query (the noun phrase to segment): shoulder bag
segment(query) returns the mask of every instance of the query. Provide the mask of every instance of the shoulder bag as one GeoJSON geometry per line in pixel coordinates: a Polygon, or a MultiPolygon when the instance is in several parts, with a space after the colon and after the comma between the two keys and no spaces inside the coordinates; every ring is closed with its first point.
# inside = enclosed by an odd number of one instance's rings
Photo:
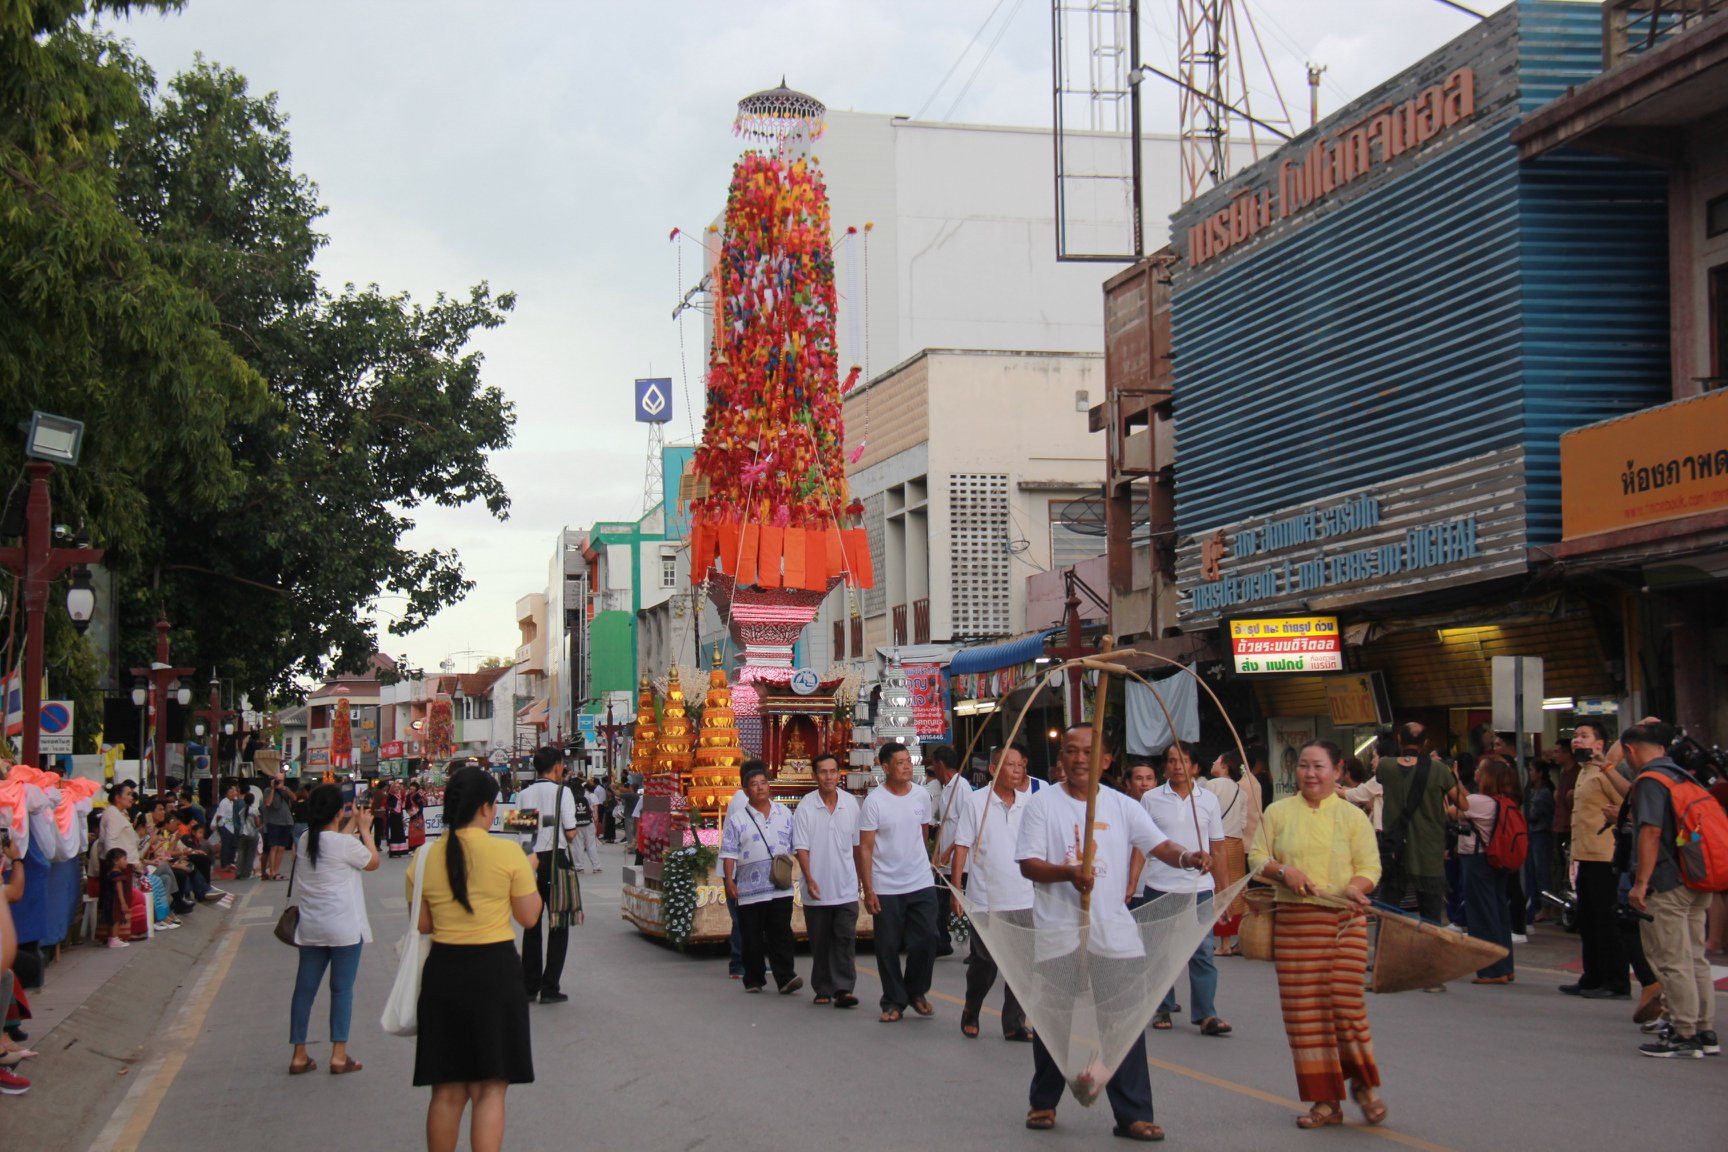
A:
{"type": "Polygon", "coordinates": [[[583,911],[579,875],[568,853],[561,822],[561,806],[565,787],[559,784],[553,817],[553,845],[551,854],[549,896],[545,914],[553,931],[566,930],[583,922],[583,911]]]}
{"type": "MultiPolygon", "coordinates": [[[[287,945],[297,947],[296,935],[300,919],[300,910],[297,905],[289,902],[279,917],[274,929],[276,938],[287,945]]],[[[292,860],[289,884],[285,898],[291,901],[294,882],[297,871],[297,852],[292,860]]]]}
{"type": "Polygon", "coordinates": [[[771,853],[770,881],[774,888],[787,891],[793,887],[795,856],[790,853],[776,853],[768,842],[760,824],[750,807],[746,805],[745,810],[755,825],[766,850],[771,853]]]}
{"type": "Polygon", "coordinates": [[[418,1032],[417,1009],[423,966],[431,944],[431,936],[419,931],[420,910],[424,897],[424,874],[430,850],[429,846],[421,849],[415,857],[413,897],[410,903],[408,923],[399,950],[398,969],[380,1020],[383,1031],[398,1036],[413,1036],[418,1032]]]}

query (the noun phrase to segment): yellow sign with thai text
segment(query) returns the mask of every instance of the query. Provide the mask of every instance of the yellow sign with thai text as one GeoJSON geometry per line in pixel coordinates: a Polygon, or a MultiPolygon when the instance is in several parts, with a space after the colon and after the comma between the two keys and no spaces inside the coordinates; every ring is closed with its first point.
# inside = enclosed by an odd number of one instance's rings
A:
{"type": "Polygon", "coordinates": [[[1728,391],[1718,391],[1568,432],[1560,438],[1563,536],[1566,540],[1728,509],[1728,391]]]}
{"type": "Polygon", "coordinates": [[[1342,642],[1336,617],[1239,618],[1230,622],[1230,641],[1234,670],[1239,674],[1335,672],[1343,669],[1342,642]]]}

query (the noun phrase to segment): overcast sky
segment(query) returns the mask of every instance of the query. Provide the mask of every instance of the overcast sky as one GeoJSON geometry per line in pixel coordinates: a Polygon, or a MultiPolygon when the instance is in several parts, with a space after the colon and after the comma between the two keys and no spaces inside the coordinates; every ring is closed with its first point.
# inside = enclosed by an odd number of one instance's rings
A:
{"type": "MultiPolygon", "coordinates": [[[[476,590],[420,632],[382,644],[430,670],[450,656],[464,669],[484,655],[514,653],[516,598],[544,588],[557,531],[640,514],[646,436],[631,420],[631,380],[654,373],[683,381],[679,326],[669,319],[680,288],[672,228],[699,232],[721,207],[738,144],[730,130],[738,98],[786,79],[836,108],[970,123],[1049,125],[1051,0],[669,0],[664,3],[500,0],[191,0],[180,15],[143,15],[117,25],[165,81],[198,52],[247,76],[255,93],[275,92],[288,117],[296,168],[320,185],[329,244],[317,262],[327,288],[372,283],[428,301],[440,290],[459,295],[478,280],[520,294],[517,310],[501,330],[481,336],[485,377],[517,405],[516,442],[492,462],[514,501],[510,520],[498,524],[481,509],[418,509],[417,543],[458,548],[476,590]]],[[[1306,61],[1325,64],[1321,116],[1441,46],[1475,21],[1434,0],[1247,0],[1291,115],[1307,126],[1306,61]]],[[[1144,61],[1174,71],[1175,0],[1141,0],[1144,61]]],[[[1147,130],[1176,130],[1176,90],[1153,78],[1144,90],[1147,130]]],[[[690,394],[701,404],[700,321],[690,316],[684,336],[690,394]]],[[[1276,109],[1268,80],[1251,80],[1256,115],[1276,109]]],[[[687,440],[690,426],[681,411],[668,435],[687,440]]],[[[685,251],[685,287],[692,279],[693,249],[685,251]]]]}

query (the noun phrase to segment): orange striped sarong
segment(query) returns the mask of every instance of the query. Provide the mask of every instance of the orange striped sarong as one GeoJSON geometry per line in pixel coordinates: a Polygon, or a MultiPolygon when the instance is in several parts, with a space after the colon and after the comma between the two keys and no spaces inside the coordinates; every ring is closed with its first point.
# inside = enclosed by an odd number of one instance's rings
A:
{"type": "Polygon", "coordinates": [[[1346,1080],[1378,1088],[1380,1081],[1365,1007],[1364,986],[1367,958],[1366,920],[1358,913],[1312,905],[1280,903],[1274,919],[1274,955],[1284,1024],[1291,1049],[1300,1099],[1311,1104],[1347,1099],[1346,1080]]]}

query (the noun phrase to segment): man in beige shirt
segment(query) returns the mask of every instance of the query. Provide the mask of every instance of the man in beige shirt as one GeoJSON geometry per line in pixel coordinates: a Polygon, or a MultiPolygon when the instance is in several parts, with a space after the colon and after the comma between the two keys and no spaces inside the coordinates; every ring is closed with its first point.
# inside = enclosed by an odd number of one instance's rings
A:
{"type": "Polygon", "coordinates": [[[1592,999],[1629,999],[1628,961],[1622,945],[1616,911],[1619,879],[1613,865],[1614,841],[1611,819],[1604,819],[1603,810],[1618,807],[1625,795],[1625,783],[1606,759],[1606,732],[1599,722],[1583,719],[1574,730],[1572,747],[1580,767],[1572,805],[1571,856],[1576,868],[1577,916],[1582,949],[1583,971],[1578,982],[1561,986],[1561,993],[1592,999]]]}

